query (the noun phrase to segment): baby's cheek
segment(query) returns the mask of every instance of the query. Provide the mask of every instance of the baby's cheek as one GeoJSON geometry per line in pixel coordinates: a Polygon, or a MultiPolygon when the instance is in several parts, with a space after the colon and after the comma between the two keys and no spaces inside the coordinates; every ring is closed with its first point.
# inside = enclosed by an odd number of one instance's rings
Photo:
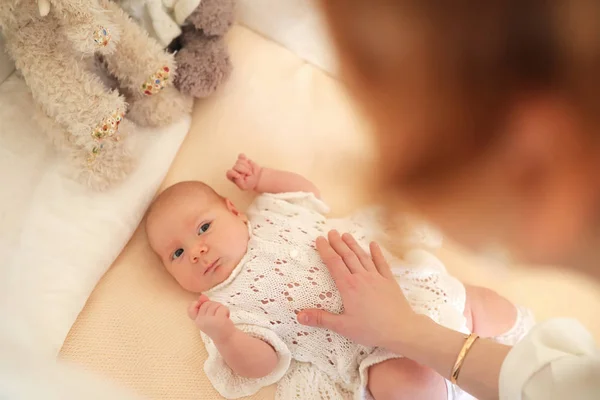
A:
{"type": "Polygon", "coordinates": [[[170,274],[182,288],[188,291],[195,293],[201,293],[204,289],[202,288],[203,284],[203,280],[201,276],[197,276],[194,270],[188,266],[181,265],[177,265],[176,267],[167,269],[170,274]]]}

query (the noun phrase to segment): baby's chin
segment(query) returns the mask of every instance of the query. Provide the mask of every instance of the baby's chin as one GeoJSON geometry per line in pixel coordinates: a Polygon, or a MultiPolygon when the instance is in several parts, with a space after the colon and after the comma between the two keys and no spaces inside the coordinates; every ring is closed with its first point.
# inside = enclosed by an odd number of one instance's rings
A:
{"type": "Polygon", "coordinates": [[[232,271],[235,267],[226,266],[222,265],[217,267],[214,271],[210,273],[210,276],[202,276],[197,278],[196,281],[191,284],[182,284],[180,281],[180,286],[184,289],[191,292],[196,293],[202,293],[210,290],[217,286],[226,280],[230,276],[232,271]]]}

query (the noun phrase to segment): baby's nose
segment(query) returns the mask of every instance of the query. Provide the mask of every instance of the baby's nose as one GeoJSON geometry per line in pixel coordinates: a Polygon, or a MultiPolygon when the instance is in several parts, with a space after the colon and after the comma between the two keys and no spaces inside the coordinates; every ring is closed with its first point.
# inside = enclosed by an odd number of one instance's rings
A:
{"type": "Polygon", "coordinates": [[[207,251],[207,246],[204,244],[198,244],[194,250],[191,255],[191,260],[193,263],[197,263],[202,255],[206,253],[207,251]]]}

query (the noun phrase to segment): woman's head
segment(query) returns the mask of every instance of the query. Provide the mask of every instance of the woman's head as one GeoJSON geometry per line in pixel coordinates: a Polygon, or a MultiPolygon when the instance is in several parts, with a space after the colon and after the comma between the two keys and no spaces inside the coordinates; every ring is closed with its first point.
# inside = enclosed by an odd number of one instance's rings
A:
{"type": "Polygon", "coordinates": [[[504,0],[439,2],[430,0],[323,0],[322,4],[340,54],[343,75],[378,132],[386,194],[401,194],[458,239],[476,247],[496,242],[507,244],[527,258],[543,262],[586,261],[574,259],[574,255],[585,256],[597,246],[600,185],[595,173],[600,164],[600,79],[600,3],[594,0],[504,0]]]}

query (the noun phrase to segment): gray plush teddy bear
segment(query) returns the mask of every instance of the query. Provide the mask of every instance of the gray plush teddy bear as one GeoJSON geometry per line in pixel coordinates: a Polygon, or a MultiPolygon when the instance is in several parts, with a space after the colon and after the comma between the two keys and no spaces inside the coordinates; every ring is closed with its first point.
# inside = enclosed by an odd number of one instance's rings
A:
{"type": "Polygon", "coordinates": [[[206,97],[211,94],[229,77],[232,67],[224,37],[234,23],[235,0],[117,0],[123,8],[166,48],[175,55],[177,69],[174,84],[182,92],[198,98],[206,97]]]}

